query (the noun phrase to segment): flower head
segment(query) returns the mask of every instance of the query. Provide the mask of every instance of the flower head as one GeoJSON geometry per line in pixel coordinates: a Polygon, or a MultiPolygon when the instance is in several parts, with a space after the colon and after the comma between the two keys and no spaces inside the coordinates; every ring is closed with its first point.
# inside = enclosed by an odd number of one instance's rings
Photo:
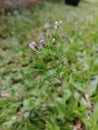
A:
{"type": "Polygon", "coordinates": [[[55,45],[57,43],[55,38],[53,38],[53,44],[55,45]]]}
{"type": "Polygon", "coordinates": [[[29,43],[29,47],[32,49],[35,49],[36,45],[35,41],[34,43],[33,41],[30,45],[29,43]]]}
{"type": "Polygon", "coordinates": [[[60,23],[57,21],[55,21],[55,25],[58,25],[60,23]]]}
{"type": "Polygon", "coordinates": [[[45,45],[45,41],[42,39],[41,41],[40,39],[40,44],[43,45],[45,45]]]}
{"type": "Polygon", "coordinates": [[[53,42],[57,41],[55,40],[57,39],[53,38],[53,42]]]}
{"type": "Polygon", "coordinates": [[[60,20],[59,23],[60,26],[62,24],[62,20],[60,20]]]}

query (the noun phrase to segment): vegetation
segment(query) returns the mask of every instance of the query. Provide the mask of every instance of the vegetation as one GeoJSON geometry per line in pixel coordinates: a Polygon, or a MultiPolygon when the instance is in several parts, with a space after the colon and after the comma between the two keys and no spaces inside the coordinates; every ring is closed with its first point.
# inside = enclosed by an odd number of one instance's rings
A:
{"type": "Polygon", "coordinates": [[[6,16],[2,17],[0,21],[0,88],[0,130],[98,130],[98,63],[98,28],[98,13],[97,15],[98,10],[97,5],[93,4],[85,3],[81,3],[78,8],[66,6],[62,4],[43,3],[33,8],[29,11],[24,9],[22,14],[16,10],[11,17],[10,13],[6,16]],[[37,43],[33,48],[29,48],[29,44],[33,42],[37,43]]]}

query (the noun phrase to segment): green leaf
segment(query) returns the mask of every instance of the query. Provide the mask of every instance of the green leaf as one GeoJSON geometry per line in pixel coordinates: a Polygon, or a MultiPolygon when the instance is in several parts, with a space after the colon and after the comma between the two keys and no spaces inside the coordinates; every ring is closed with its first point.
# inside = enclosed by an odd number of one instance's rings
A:
{"type": "Polygon", "coordinates": [[[91,124],[90,130],[98,130],[95,128],[98,128],[98,101],[95,106],[93,114],[91,120],[90,124],[91,124]]]}

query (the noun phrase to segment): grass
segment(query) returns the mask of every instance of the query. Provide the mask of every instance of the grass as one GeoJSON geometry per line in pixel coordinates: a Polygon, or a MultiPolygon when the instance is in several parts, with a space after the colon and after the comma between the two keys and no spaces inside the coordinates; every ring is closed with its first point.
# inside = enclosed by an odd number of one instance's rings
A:
{"type": "Polygon", "coordinates": [[[97,95],[98,87],[98,35],[97,37],[98,31],[97,27],[98,25],[98,16],[97,14],[98,10],[97,5],[93,4],[85,3],[81,3],[78,8],[70,7],[60,4],[45,3],[37,6],[30,11],[24,11],[21,15],[19,12],[15,11],[13,16],[8,15],[1,19],[0,24],[0,90],[0,130],[74,130],[82,129],[85,130],[98,130],[98,93],[97,95]],[[34,40],[37,44],[38,50],[40,53],[34,51],[27,46],[34,40]],[[62,19],[62,24],[56,31],[54,28],[54,22],[62,19]],[[39,44],[40,39],[45,39],[45,48],[39,44]],[[50,25],[47,31],[45,27],[46,23],[50,25]],[[53,43],[53,37],[56,40],[56,44],[53,43]]]}

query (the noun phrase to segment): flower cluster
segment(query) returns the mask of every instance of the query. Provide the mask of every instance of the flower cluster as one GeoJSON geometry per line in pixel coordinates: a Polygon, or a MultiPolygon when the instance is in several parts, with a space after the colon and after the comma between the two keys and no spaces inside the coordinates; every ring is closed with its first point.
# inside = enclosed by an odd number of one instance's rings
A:
{"type": "MultiPolygon", "coordinates": [[[[38,49],[36,42],[33,42],[29,44],[29,47],[33,50],[37,52],[39,51],[37,51],[38,49]]],[[[42,40],[44,39],[40,40],[39,44],[40,42],[40,46],[41,44],[44,48],[45,47],[45,43],[46,44],[44,40],[42,40]]],[[[55,46],[56,43],[56,39],[54,37],[52,41],[55,46]]]]}
{"type": "Polygon", "coordinates": [[[62,20],[58,21],[56,21],[55,23],[55,27],[54,25],[55,31],[61,24],[62,26],[62,20]]]}
{"type": "MultiPolygon", "coordinates": [[[[38,49],[38,47],[35,41],[33,41],[33,42],[29,44],[29,47],[33,50],[40,53],[38,49]]],[[[62,20],[58,21],[56,21],[55,24],[55,29],[57,29],[61,24],[62,26],[62,20]]],[[[46,41],[45,43],[44,39],[41,39],[39,42],[40,45],[45,48],[46,46],[46,41]]],[[[56,45],[57,43],[56,39],[54,37],[52,40],[53,45],[56,45]]]]}
{"type": "MultiPolygon", "coordinates": [[[[33,42],[29,44],[29,46],[31,49],[36,51],[37,50],[37,46],[36,42],[33,42]]],[[[42,38],[42,40],[40,40],[40,44],[45,47],[45,42],[42,38]]]]}

